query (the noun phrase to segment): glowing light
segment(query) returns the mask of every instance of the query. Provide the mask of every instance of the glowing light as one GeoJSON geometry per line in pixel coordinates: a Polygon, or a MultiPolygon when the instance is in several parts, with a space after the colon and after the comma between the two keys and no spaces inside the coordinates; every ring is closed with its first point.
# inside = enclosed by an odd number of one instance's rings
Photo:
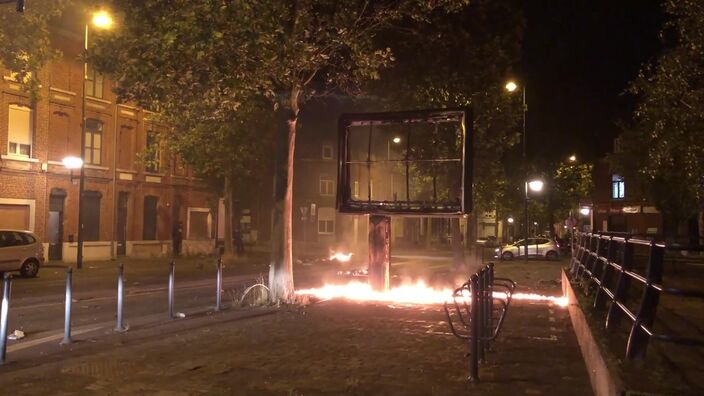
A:
{"type": "Polygon", "coordinates": [[[514,219],[511,217],[510,216],[507,220],[509,224],[510,222],[510,224],[514,223],[514,219]]]}
{"type": "Polygon", "coordinates": [[[513,81],[509,81],[505,86],[506,90],[510,92],[513,92],[518,88],[517,84],[513,81]]]}
{"type": "Polygon", "coordinates": [[[568,158],[570,162],[575,162],[577,158],[576,155],[572,155],[568,158]]]}
{"type": "MultiPolygon", "coordinates": [[[[433,304],[441,304],[451,300],[453,290],[448,288],[436,289],[430,288],[423,281],[419,281],[415,284],[405,285],[393,288],[386,292],[373,291],[368,283],[353,281],[342,285],[325,285],[320,288],[303,289],[295,291],[299,295],[311,295],[321,299],[345,299],[355,301],[368,301],[424,305],[433,304]]],[[[551,302],[562,307],[568,306],[566,297],[549,296],[531,293],[513,293],[513,300],[544,302],[551,302]]],[[[497,298],[506,298],[506,293],[494,291],[493,296],[497,298]]],[[[469,294],[464,294],[465,301],[469,302],[469,294]]]]}
{"type": "Polygon", "coordinates": [[[535,192],[539,192],[543,189],[544,183],[543,181],[539,180],[533,180],[528,182],[529,189],[535,192]]]}
{"type": "Polygon", "coordinates": [[[397,144],[401,142],[401,138],[399,137],[395,137],[392,139],[393,143],[396,143],[397,144]]]}
{"type": "Polygon", "coordinates": [[[336,260],[340,262],[348,262],[350,261],[353,254],[354,253],[346,253],[336,252],[332,254],[331,254],[329,258],[329,260],[336,260]]]}
{"type": "Polygon", "coordinates": [[[589,215],[590,213],[590,209],[586,207],[580,209],[580,213],[585,216],[589,215]]]}
{"type": "Polygon", "coordinates": [[[103,29],[108,29],[112,26],[113,22],[111,15],[105,10],[101,10],[94,13],[92,17],[92,23],[95,27],[103,29]]]}
{"type": "Polygon", "coordinates": [[[69,157],[64,157],[62,160],[63,165],[68,169],[78,169],[82,167],[83,165],[83,161],[81,158],[73,156],[67,156],[69,157]]]}

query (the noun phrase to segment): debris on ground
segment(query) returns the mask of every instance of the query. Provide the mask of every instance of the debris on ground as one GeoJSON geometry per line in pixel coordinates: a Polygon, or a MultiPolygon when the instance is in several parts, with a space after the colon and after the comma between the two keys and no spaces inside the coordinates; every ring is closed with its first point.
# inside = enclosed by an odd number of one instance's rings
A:
{"type": "Polygon", "coordinates": [[[16,330],[9,335],[8,334],[8,339],[11,340],[19,340],[25,337],[25,333],[21,330],[16,330]]]}
{"type": "Polygon", "coordinates": [[[185,313],[180,312],[176,312],[174,316],[178,318],[184,318],[186,317],[185,313]]]}

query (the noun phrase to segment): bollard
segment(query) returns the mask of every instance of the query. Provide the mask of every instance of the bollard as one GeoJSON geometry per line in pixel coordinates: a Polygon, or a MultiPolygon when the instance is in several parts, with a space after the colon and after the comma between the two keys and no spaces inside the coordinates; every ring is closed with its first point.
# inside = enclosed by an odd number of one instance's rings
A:
{"type": "Polygon", "coordinates": [[[124,267],[122,263],[118,266],[118,273],[117,296],[117,321],[115,331],[120,332],[126,331],[126,329],[123,325],[123,308],[124,286],[124,267]]]}
{"type": "Polygon", "coordinates": [[[478,295],[479,281],[477,275],[472,275],[470,279],[471,285],[470,291],[471,299],[471,312],[469,346],[469,368],[470,374],[469,381],[473,383],[479,383],[478,368],[479,340],[479,311],[478,307],[479,303],[478,295]]]}
{"type": "MultiPolygon", "coordinates": [[[[488,265],[488,270],[487,293],[488,299],[487,304],[488,308],[487,313],[487,321],[488,331],[487,333],[489,337],[493,336],[494,331],[493,308],[493,294],[494,272],[494,263],[490,262],[488,265]]],[[[488,350],[491,351],[492,349],[492,342],[488,342],[488,350]]]]}
{"type": "Polygon", "coordinates": [[[66,280],[65,303],[65,320],[64,337],[60,344],[62,345],[66,345],[71,343],[71,316],[72,294],[72,268],[68,266],[66,273],[66,280]]]}
{"type": "Polygon", "coordinates": [[[478,359],[483,363],[486,363],[486,353],[485,355],[486,344],[485,337],[487,336],[486,331],[486,325],[485,321],[486,317],[486,275],[487,273],[486,268],[482,268],[479,273],[479,288],[477,293],[479,305],[478,306],[479,316],[478,327],[479,349],[478,359]]]}
{"type": "Polygon", "coordinates": [[[221,311],[221,304],[222,282],[222,257],[220,256],[217,261],[217,265],[216,288],[216,302],[215,311],[221,311]]]}
{"type": "Polygon", "coordinates": [[[175,264],[173,260],[170,263],[169,275],[168,286],[168,310],[169,318],[172,319],[174,318],[173,310],[174,302],[174,286],[175,268],[175,264]]]}
{"type": "Polygon", "coordinates": [[[8,318],[10,298],[10,291],[12,278],[11,273],[5,272],[4,276],[2,305],[0,315],[0,364],[4,364],[6,359],[7,330],[8,328],[8,318]]]}

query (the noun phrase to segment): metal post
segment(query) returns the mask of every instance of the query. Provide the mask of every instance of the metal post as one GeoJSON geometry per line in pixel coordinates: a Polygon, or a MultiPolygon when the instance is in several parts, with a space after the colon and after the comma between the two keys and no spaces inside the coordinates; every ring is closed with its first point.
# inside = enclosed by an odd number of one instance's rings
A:
{"type": "Polygon", "coordinates": [[[486,361],[486,356],[485,352],[486,342],[484,339],[486,336],[486,326],[485,322],[486,314],[485,310],[487,305],[485,303],[486,297],[485,293],[486,289],[486,268],[482,268],[479,272],[479,288],[477,293],[478,297],[478,307],[477,305],[479,316],[477,337],[479,340],[479,353],[477,358],[484,364],[486,361]]]}
{"type": "Polygon", "coordinates": [[[369,215],[369,260],[368,275],[369,283],[373,290],[378,291],[387,291],[389,287],[390,250],[391,220],[390,216],[378,215],[369,215]]]}
{"type": "Polygon", "coordinates": [[[169,275],[168,284],[168,310],[169,318],[172,319],[174,318],[173,308],[174,304],[174,286],[175,268],[175,264],[173,260],[170,263],[169,275]]]}
{"type": "Polygon", "coordinates": [[[65,318],[64,337],[60,344],[66,345],[71,343],[71,316],[72,294],[72,268],[68,267],[66,271],[66,280],[65,303],[65,318]]]}
{"type": "Polygon", "coordinates": [[[4,273],[3,291],[2,306],[0,314],[0,364],[4,364],[6,359],[7,330],[8,328],[8,318],[10,298],[10,290],[12,278],[11,274],[8,272],[4,273]]]}
{"type": "MultiPolygon", "coordinates": [[[[487,282],[486,286],[487,302],[486,300],[487,308],[486,313],[487,317],[486,321],[487,325],[487,331],[486,333],[487,337],[491,337],[493,334],[493,292],[494,270],[494,263],[490,262],[487,266],[487,282]]],[[[488,350],[491,350],[491,345],[489,341],[487,344],[488,350]]]]}
{"type": "Polygon", "coordinates": [[[127,330],[123,325],[123,307],[124,285],[124,265],[121,263],[118,268],[118,274],[117,297],[117,322],[115,330],[119,332],[123,332],[127,330]]]}
{"type": "Polygon", "coordinates": [[[470,277],[471,287],[470,285],[471,310],[469,346],[469,370],[470,372],[469,381],[473,383],[479,383],[478,368],[479,338],[478,333],[479,329],[478,322],[479,322],[478,295],[479,282],[476,273],[470,277]]]}
{"type": "Polygon", "coordinates": [[[215,310],[220,312],[221,308],[221,304],[222,282],[222,257],[220,256],[217,261],[217,266],[216,289],[216,303],[215,310]]]}

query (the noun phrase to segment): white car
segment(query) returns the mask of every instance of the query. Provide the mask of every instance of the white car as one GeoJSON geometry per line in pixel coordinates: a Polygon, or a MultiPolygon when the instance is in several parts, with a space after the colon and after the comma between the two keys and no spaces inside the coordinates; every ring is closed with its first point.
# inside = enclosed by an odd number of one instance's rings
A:
{"type": "MultiPolygon", "coordinates": [[[[534,238],[528,238],[528,256],[539,257],[543,257],[548,260],[556,260],[559,256],[559,245],[556,241],[542,237],[536,237],[534,238]]],[[[525,240],[522,239],[512,244],[495,249],[495,257],[505,260],[512,260],[514,257],[525,256],[525,240]]]]}
{"type": "Polygon", "coordinates": [[[43,246],[39,237],[32,232],[19,230],[0,230],[0,272],[15,271],[19,271],[23,277],[35,277],[44,262],[44,257],[43,246]]]}

